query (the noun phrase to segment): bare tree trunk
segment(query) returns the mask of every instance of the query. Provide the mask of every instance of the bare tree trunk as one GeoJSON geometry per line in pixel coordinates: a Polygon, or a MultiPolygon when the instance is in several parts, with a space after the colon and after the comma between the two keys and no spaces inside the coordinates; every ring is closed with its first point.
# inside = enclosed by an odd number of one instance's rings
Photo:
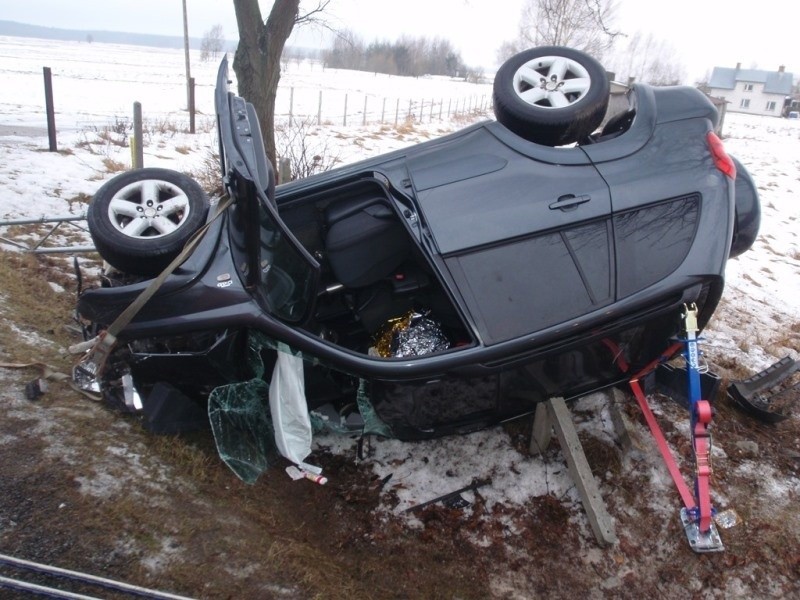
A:
{"type": "Polygon", "coordinates": [[[276,169],[276,149],[274,131],[274,119],[275,103],[280,74],[280,58],[285,44],[297,20],[299,9],[299,0],[275,0],[267,20],[264,22],[257,0],[233,0],[236,14],[240,40],[234,58],[233,67],[238,81],[238,94],[253,104],[259,119],[268,158],[276,169]]]}

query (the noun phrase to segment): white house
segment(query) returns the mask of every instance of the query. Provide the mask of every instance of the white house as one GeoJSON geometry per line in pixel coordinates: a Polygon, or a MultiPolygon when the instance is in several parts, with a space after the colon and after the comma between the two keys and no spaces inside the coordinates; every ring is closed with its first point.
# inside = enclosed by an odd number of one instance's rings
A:
{"type": "Polygon", "coordinates": [[[727,109],[733,112],[741,112],[762,115],[781,116],[785,100],[792,93],[793,74],[785,71],[784,66],[780,66],[778,71],[770,71],[754,69],[742,69],[739,62],[735,68],[714,67],[711,78],[708,83],[710,96],[721,98],[728,102],[727,109]]]}

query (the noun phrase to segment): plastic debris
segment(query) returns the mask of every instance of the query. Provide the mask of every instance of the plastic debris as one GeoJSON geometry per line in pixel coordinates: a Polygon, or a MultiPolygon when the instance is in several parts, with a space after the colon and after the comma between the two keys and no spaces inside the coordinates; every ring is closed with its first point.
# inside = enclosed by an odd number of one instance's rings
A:
{"type": "Polygon", "coordinates": [[[38,378],[26,384],[24,392],[27,399],[30,400],[35,400],[42,396],[47,391],[48,387],[47,381],[42,378],[38,378]]]}
{"type": "Polygon", "coordinates": [[[269,403],[277,448],[284,457],[297,464],[301,463],[311,453],[312,429],[305,394],[303,361],[301,357],[290,353],[286,347],[279,351],[269,388],[269,403]]]}
{"type": "Polygon", "coordinates": [[[474,479],[471,484],[456,490],[419,504],[407,508],[404,512],[413,512],[438,502],[449,503],[448,506],[453,507],[462,508],[461,504],[458,500],[460,497],[463,502],[467,502],[461,496],[462,492],[475,491],[481,487],[492,484],[491,479],[474,479]]]}
{"type": "Polygon", "coordinates": [[[714,520],[718,527],[726,530],[742,523],[742,520],[736,511],[732,509],[727,509],[720,512],[715,515],[714,520]]]}
{"type": "Polygon", "coordinates": [[[800,397],[800,381],[793,383],[790,377],[800,370],[800,361],[793,360],[790,356],[786,356],[766,369],[744,380],[731,382],[728,391],[729,397],[740,407],[763,422],[770,423],[776,423],[787,419],[790,415],[787,411],[789,406],[800,397]]]}
{"type": "Polygon", "coordinates": [[[312,473],[301,469],[293,465],[286,467],[287,474],[295,481],[302,479],[307,479],[320,485],[324,485],[328,482],[327,478],[319,474],[312,473]]]}

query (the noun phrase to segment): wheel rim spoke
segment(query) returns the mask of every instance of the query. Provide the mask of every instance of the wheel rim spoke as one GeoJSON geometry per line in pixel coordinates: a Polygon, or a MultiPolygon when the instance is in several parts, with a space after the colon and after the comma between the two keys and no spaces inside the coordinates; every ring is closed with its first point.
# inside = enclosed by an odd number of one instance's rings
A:
{"type": "Polygon", "coordinates": [[[550,66],[548,73],[548,79],[552,80],[555,75],[555,80],[559,82],[563,80],[565,76],[569,66],[569,62],[565,59],[561,58],[557,58],[550,66]]]}
{"type": "Polygon", "coordinates": [[[136,217],[121,229],[122,233],[131,237],[140,237],[142,233],[148,229],[150,225],[148,219],[136,217]]]}
{"type": "Polygon", "coordinates": [[[164,216],[171,215],[180,212],[184,212],[184,217],[188,213],[189,203],[188,196],[181,194],[159,204],[159,213],[164,216]]]}
{"type": "Polygon", "coordinates": [[[541,85],[542,75],[535,70],[529,67],[525,66],[518,71],[518,76],[521,83],[523,82],[533,87],[537,87],[541,85]]]}
{"type": "Polygon", "coordinates": [[[147,180],[142,182],[141,190],[142,200],[142,205],[147,205],[150,201],[152,206],[156,205],[158,202],[160,186],[158,181],[153,180],[147,180]]]}
{"type": "Polygon", "coordinates": [[[157,230],[160,234],[165,235],[174,232],[177,228],[176,224],[175,224],[164,216],[158,216],[153,218],[151,224],[153,228],[157,230]]]}
{"type": "Polygon", "coordinates": [[[521,93],[520,98],[526,102],[532,104],[534,104],[542,100],[547,96],[547,92],[541,88],[537,87],[521,93]]]}
{"type": "Polygon", "coordinates": [[[574,79],[569,79],[564,81],[560,91],[566,94],[569,93],[579,93],[582,95],[588,90],[591,84],[590,78],[576,78],[574,79]]]}
{"type": "Polygon", "coordinates": [[[121,216],[134,218],[139,216],[137,209],[139,205],[133,202],[117,198],[111,200],[109,204],[109,209],[115,217],[121,216]]]}
{"type": "Polygon", "coordinates": [[[566,96],[560,91],[554,91],[547,94],[547,98],[553,108],[562,108],[570,105],[570,103],[566,96]]]}

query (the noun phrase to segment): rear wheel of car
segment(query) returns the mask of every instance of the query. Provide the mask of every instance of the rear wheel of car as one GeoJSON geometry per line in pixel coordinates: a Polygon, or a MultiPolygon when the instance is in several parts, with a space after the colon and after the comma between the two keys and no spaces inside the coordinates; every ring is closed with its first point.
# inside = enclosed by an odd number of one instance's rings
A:
{"type": "Polygon", "coordinates": [[[493,90],[494,112],[498,121],[519,136],[536,143],[552,146],[559,146],[576,142],[593,132],[601,123],[609,101],[610,82],[604,69],[598,61],[584,53],[567,47],[547,46],[526,50],[507,60],[500,68],[495,77],[493,90]]]}
{"type": "Polygon", "coordinates": [[[201,187],[192,179],[181,173],[167,169],[147,168],[122,173],[107,182],[95,193],[87,212],[88,226],[96,248],[104,260],[117,269],[130,274],[149,276],[158,274],[179,254],[187,240],[204,224],[208,212],[209,202],[201,187]]]}

